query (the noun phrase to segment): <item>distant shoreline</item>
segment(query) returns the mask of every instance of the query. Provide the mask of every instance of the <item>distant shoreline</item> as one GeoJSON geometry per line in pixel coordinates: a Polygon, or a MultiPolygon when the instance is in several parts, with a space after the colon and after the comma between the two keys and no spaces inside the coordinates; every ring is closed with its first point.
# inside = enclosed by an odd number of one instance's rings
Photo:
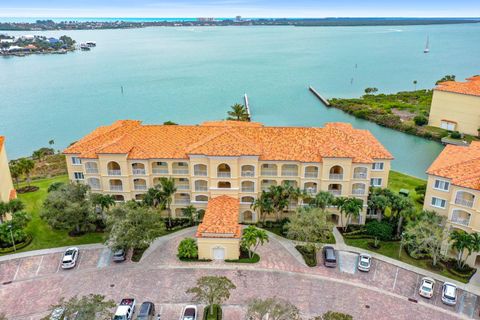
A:
{"type": "MultiPolygon", "coordinates": [[[[261,18],[249,19],[238,17],[234,19],[214,18],[157,18],[146,19],[142,22],[140,18],[108,18],[91,18],[91,21],[87,21],[88,18],[60,18],[66,21],[55,21],[50,19],[46,20],[37,20],[34,22],[21,22],[7,21],[3,23],[0,17],[0,31],[44,31],[67,30],[85,30],[108,29],[128,29],[160,26],[169,27],[181,27],[224,26],[284,26],[307,27],[336,27],[341,26],[346,27],[369,26],[403,26],[426,25],[469,24],[476,23],[480,23],[480,18],[333,18],[311,19],[294,18],[268,19],[261,18]]],[[[11,20],[16,18],[7,18],[11,20]]]]}

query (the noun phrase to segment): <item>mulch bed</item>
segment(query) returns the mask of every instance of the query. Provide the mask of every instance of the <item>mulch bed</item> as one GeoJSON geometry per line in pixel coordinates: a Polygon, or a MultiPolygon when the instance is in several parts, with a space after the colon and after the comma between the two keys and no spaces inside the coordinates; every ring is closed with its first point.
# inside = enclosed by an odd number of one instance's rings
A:
{"type": "Polygon", "coordinates": [[[35,186],[25,186],[27,187],[23,187],[15,190],[19,194],[23,194],[37,191],[38,189],[39,191],[39,187],[35,186]]]}

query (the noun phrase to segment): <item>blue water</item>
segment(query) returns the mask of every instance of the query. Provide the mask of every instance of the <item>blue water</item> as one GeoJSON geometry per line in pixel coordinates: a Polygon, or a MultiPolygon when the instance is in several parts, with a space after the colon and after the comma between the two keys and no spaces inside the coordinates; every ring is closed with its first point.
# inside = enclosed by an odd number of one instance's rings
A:
{"type": "MultiPolygon", "coordinates": [[[[176,18],[164,18],[160,17],[156,18],[147,18],[115,17],[74,17],[76,18],[68,17],[57,17],[53,18],[37,17],[0,17],[0,22],[9,23],[17,22],[18,23],[33,23],[39,20],[51,20],[58,23],[66,21],[89,22],[114,22],[118,21],[131,22],[161,22],[166,21],[170,22],[183,21],[196,21],[198,18],[184,18],[180,17],[176,18]]],[[[216,20],[223,20],[228,18],[216,18],[216,20]]]]}
{"type": "MultiPolygon", "coordinates": [[[[245,91],[249,95],[254,119],[268,125],[321,126],[328,121],[349,121],[356,127],[370,130],[395,156],[394,169],[424,178],[424,171],[443,148],[440,144],[378,126],[372,123],[354,118],[338,110],[325,108],[306,88],[311,84],[328,98],[360,96],[366,87],[378,87],[382,93],[413,89],[413,80],[418,80],[418,88],[431,88],[434,82],[446,74],[455,74],[459,79],[480,73],[480,24],[453,25],[391,27],[221,27],[173,28],[159,27],[142,29],[46,32],[40,34],[58,36],[67,33],[79,42],[90,40],[96,41],[99,45],[90,52],[77,52],[64,55],[36,55],[23,58],[13,57],[0,59],[0,134],[7,135],[7,148],[10,158],[28,155],[37,148],[47,145],[50,139],[55,139],[55,147],[61,149],[101,125],[109,124],[118,119],[140,119],[147,123],[159,123],[170,120],[184,124],[194,124],[207,120],[224,118],[230,105],[241,101],[245,91]],[[428,34],[430,38],[431,53],[427,55],[422,52],[428,34]]],[[[23,34],[19,32],[10,32],[13,36],[23,34]]]]}

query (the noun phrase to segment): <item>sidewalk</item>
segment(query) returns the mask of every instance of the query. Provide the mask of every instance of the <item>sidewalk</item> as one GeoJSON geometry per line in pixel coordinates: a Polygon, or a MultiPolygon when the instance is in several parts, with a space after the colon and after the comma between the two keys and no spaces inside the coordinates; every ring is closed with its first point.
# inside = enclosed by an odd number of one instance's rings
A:
{"type": "MultiPolygon", "coordinates": [[[[334,236],[336,240],[335,249],[342,251],[346,251],[356,253],[366,253],[370,254],[374,258],[383,261],[401,268],[407,270],[445,282],[454,283],[457,287],[480,296],[480,274],[477,279],[475,276],[471,279],[469,283],[465,284],[438,274],[403,262],[368,250],[350,246],[346,244],[341,234],[335,226],[333,232],[334,236]],[[474,278],[479,280],[473,282],[474,278]]],[[[478,271],[476,275],[477,277],[478,271]]]]}
{"type": "Polygon", "coordinates": [[[104,249],[108,247],[100,243],[96,243],[94,244],[78,245],[74,245],[54,248],[44,249],[38,250],[28,251],[0,256],[0,262],[21,258],[36,256],[64,252],[68,248],[73,247],[77,247],[80,249],[104,249]]]}

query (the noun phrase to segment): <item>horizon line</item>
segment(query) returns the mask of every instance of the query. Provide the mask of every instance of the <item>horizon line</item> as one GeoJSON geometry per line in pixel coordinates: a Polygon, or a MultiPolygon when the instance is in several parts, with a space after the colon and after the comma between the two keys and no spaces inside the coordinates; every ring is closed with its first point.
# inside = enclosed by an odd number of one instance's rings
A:
{"type": "MultiPolygon", "coordinates": [[[[459,17],[437,16],[433,17],[425,16],[341,16],[309,17],[296,16],[260,17],[262,16],[254,17],[244,16],[238,15],[243,18],[248,19],[455,19],[459,20],[464,19],[480,19],[480,16],[472,17],[459,17]]],[[[200,16],[163,16],[165,17],[157,16],[19,16],[1,15],[0,13],[0,18],[53,18],[57,19],[62,18],[80,18],[85,19],[89,18],[126,19],[133,19],[137,18],[142,19],[167,19],[178,18],[176,19],[186,18],[190,19],[195,18],[202,18],[206,17],[220,19],[236,18],[236,16],[228,16],[222,17],[208,16],[204,15],[200,16]]]]}

